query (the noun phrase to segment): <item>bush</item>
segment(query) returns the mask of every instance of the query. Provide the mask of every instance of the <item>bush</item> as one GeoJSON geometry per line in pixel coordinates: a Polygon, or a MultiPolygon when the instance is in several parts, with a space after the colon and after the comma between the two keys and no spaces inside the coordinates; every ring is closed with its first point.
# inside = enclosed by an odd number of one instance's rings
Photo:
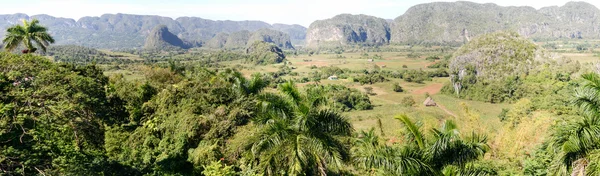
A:
{"type": "Polygon", "coordinates": [[[408,97],[404,97],[401,101],[401,105],[405,106],[406,107],[411,107],[415,105],[416,103],[413,97],[411,96],[406,96],[408,97]]]}
{"type": "Polygon", "coordinates": [[[367,110],[372,109],[372,106],[369,97],[364,93],[356,89],[346,87],[342,85],[307,85],[307,92],[316,95],[323,95],[327,100],[327,104],[335,109],[342,111],[361,110],[367,110]]]}
{"type": "Polygon", "coordinates": [[[393,91],[396,92],[403,92],[404,91],[403,88],[398,84],[400,83],[394,83],[393,86],[393,91]]]}
{"type": "Polygon", "coordinates": [[[216,162],[214,161],[210,164],[204,167],[204,171],[202,171],[202,174],[206,176],[232,176],[236,175],[235,170],[234,172],[233,166],[228,166],[224,164],[220,161],[216,162]]]}

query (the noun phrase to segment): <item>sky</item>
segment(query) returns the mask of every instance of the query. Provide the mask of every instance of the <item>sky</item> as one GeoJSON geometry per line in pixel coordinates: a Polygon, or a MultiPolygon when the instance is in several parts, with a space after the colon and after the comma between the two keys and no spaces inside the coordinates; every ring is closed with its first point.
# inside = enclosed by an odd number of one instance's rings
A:
{"type": "MultiPolygon", "coordinates": [[[[57,17],[72,18],[76,20],[85,16],[99,16],[106,13],[118,13],[167,16],[173,18],[188,16],[199,17],[214,20],[258,20],[270,23],[298,24],[308,27],[314,20],[326,19],[343,13],[371,15],[387,19],[394,19],[402,14],[410,7],[419,4],[446,0],[0,0],[0,14],[24,13],[29,15],[46,14],[57,17]]],[[[495,2],[491,0],[469,0],[480,3],[493,3],[503,6],[530,6],[537,9],[548,6],[562,6],[569,0],[506,0],[495,2]]],[[[600,8],[600,0],[587,0],[587,2],[600,8]]]]}

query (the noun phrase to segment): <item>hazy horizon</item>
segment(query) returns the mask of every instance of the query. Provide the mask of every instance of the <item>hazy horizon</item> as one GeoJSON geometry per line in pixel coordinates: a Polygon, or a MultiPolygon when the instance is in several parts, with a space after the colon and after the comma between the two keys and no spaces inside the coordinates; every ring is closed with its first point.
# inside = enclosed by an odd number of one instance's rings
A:
{"type": "MultiPolygon", "coordinates": [[[[27,1],[12,1],[4,2],[0,9],[0,14],[8,14],[23,13],[29,15],[47,14],[56,17],[71,18],[76,20],[88,16],[99,16],[103,14],[115,14],[120,13],[127,14],[167,16],[174,19],[180,17],[198,17],[213,20],[231,20],[235,21],[250,20],[264,21],[270,24],[278,23],[289,24],[298,24],[308,28],[313,21],[330,18],[336,15],[344,13],[353,14],[362,14],[374,16],[386,19],[393,19],[405,13],[408,8],[418,4],[434,2],[456,2],[454,1],[420,0],[410,1],[376,0],[330,0],[326,1],[314,0],[300,0],[280,1],[270,0],[242,1],[238,0],[208,1],[174,0],[167,2],[156,0],[129,0],[125,1],[111,0],[102,1],[96,0],[54,0],[50,2],[41,0],[31,0],[27,1]]],[[[502,6],[530,6],[537,9],[549,6],[561,6],[570,1],[564,0],[529,1],[509,0],[501,2],[495,2],[488,0],[473,0],[470,2],[483,3],[492,3],[502,6]]],[[[583,1],[599,7],[600,2],[583,1]]]]}

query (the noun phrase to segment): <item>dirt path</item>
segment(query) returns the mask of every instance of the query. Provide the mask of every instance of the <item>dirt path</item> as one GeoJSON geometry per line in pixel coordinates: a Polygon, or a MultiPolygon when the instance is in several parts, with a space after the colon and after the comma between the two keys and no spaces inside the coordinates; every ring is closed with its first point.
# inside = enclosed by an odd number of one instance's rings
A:
{"type": "Polygon", "coordinates": [[[453,113],[447,109],[446,108],[446,107],[438,103],[437,106],[438,107],[444,111],[448,114],[456,118],[458,117],[453,113]]]}
{"type": "Polygon", "coordinates": [[[416,94],[424,94],[428,92],[431,96],[432,95],[436,94],[440,92],[443,85],[442,83],[437,83],[430,85],[420,89],[415,90],[411,93],[416,94]]]}

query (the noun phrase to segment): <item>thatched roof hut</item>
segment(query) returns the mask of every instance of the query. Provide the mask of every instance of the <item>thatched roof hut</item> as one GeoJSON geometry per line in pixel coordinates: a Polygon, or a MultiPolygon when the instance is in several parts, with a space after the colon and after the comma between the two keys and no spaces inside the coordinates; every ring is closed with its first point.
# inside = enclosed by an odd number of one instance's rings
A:
{"type": "Polygon", "coordinates": [[[429,97],[423,102],[424,106],[428,107],[432,106],[436,106],[437,105],[434,100],[430,97],[429,97]]]}

